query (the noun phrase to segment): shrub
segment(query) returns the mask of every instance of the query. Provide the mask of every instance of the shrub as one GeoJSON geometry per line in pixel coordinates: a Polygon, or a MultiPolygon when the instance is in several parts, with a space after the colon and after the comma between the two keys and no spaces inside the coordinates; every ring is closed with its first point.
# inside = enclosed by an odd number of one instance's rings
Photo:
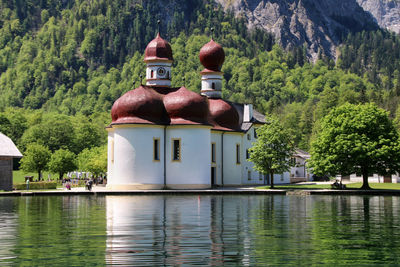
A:
{"type": "MultiPolygon", "coordinates": [[[[57,187],[57,182],[31,182],[29,185],[29,189],[31,190],[40,189],[56,189],[57,187]]],[[[17,190],[26,190],[26,183],[17,183],[19,184],[14,184],[14,188],[17,190]]]]}

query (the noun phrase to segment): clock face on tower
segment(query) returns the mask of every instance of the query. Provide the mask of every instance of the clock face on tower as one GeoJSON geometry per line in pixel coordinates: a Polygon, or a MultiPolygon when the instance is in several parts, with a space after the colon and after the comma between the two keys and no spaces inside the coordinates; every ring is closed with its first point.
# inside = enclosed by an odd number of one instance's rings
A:
{"type": "Polygon", "coordinates": [[[162,77],[164,77],[166,75],[166,71],[165,68],[161,67],[160,66],[157,70],[157,74],[162,77]]]}

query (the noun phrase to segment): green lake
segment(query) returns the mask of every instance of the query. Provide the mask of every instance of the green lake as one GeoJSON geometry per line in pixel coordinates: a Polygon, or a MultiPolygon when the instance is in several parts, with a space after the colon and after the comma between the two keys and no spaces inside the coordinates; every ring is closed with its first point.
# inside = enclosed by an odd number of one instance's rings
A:
{"type": "Polygon", "coordinates": [[[0,266],[108,266],[112,265],[131,266],[217,266],[269,266],[288,265],[292,266],[347,265],[398,265],[400,261],[400,197],[322,196],[197,195],[142,195],[138,196],[66,196],[0,197],[0,266]]]}

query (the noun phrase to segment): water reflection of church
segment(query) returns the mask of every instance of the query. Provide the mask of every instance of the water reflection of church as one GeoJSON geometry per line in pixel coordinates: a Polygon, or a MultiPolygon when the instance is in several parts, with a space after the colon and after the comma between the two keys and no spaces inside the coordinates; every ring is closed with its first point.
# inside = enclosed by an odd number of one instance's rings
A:
{"type": "Polygon", "coordinates": [[[106,261],[107,265],[142,266],[146,265],[159,266],[170,266],[181,265],[185,266],[198,265],[206,266],[213,265],[222,265],[228,262],[247,262],[254,248],[250,241],[251,231],[249,227],[250,211],[246,202],[241,202],[241,198],[206,195],[202,196],[187,195],[170,197],[166,196],[147,195],[145,196],[106,196],[107,218],[107,255],[106,261]]]}
{"type": "MultiPolygon", "coordinates": [[[[225,56],[223,48],[212,40],[201,48],[199,55],[200,61],[205,68],[201,73],[201,94],[190,91],[184,87],[171,88],[171,71],[173,56],[170,44],[159,35],[147,45],[144,60],[147,64],[146,75],[146,84],[128,92],[116,100],[112,108],[112,122],[108,128],[108,189],[160,189],[164,188],[185,189],[196,189],[209,188],[214,185],[264,184],[266,177],[254,170],[251,162],[247,161],[249,155],[248,150],[257,137],[255,130],[259,125],[265,123],[264,116],[252,108],[252,105],[233,103],[222,99],[221,95],[223,75],[221,69],[225,56]]],[[[276,179],[276,183],[288,183],[290,178],[288,172],[276,179]]]]}

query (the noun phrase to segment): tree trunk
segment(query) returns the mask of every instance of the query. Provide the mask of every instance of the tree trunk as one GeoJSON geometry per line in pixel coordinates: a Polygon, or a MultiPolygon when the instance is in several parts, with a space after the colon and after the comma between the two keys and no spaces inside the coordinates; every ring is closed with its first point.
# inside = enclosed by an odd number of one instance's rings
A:
{"type": "Polygon", "coordinates": [[[63,173],[59,173],[59,180],[62,180],[63,176],[63,173]]]}
{"type": "Polygon", "coordinates": [[[273,175],[274,175],[273,171],[270,171],[271,176],[270,185],[270,189],[274,189],[274,180],[273,175]]]}
{"type": "Polygon", "coordinates": [[[363,184],[361,188],[361,189],[366,190],[371,190],[371,189],[368,183],[368,168],[363,168],[362,171],[363,180],[363,184]]]}
{"type": "Polygon", "coordinates": [[[38,170],[38,181],[40,181],[41,174],[41,170],[38,170]]]}

